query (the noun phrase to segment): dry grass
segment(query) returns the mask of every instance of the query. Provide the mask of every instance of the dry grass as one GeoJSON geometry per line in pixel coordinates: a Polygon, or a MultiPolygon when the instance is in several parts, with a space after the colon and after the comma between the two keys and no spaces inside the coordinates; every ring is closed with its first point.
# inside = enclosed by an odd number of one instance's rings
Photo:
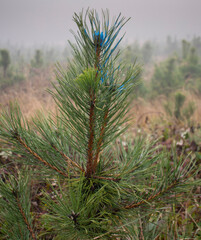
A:
{"type": "Polygon", "coordinates": [[[55,104],[51,96],[47,91],[48,88],[52,88],[51,82],[55,79],[52,66],[47,69],[43,69],[39,70],[37,69],[31,71],[27,74],[26,79],[24,82],[16,84],[3,90],[1,90],[0,95],[0,109],[1,109],[9,105],[9,102],[16,101],[18,102],[21,107],[22,111],[26,117],[30,117],[31,116],[38,110],[42,109],[47,110],[51,109],[52,110],[54,108],[55,104]]]}
{"type": "MultiPolygon", "coordinates": [[[[173,119],[165,113],[164,105],[167,101],[167,99],[165,96],[161,95],[156,99],[152,100],[148,100],[140,98],[139,99],[134,101],[132,105],[131,113],[133,113],[134,119],[134,123],[138,124],[136,125],[141,125],[146,124],[147,121],[153,121],[157,119],[162,119],[166,121],[172,121],[173,119]]],[[[197,96],[187,91],[181,90],[183,91],[179,91],[182,93],[186,96],[186,100],[184,105],[183,107],[185,108],[189,102],[194,102],[196,107],[195,111],[192,117],[192,119],[195,123],[199,123],[201,118],[201,96],[197,96]]]]}
{"type": "MultiPolygon", "coordinates": [[[[23,114],[27,117],[33,116],[36,111],[42,109],[45,111],[50,110],[54,110],[55,105],[54,101],[51,95],[46,90],[52,88],[51,82],[55,80],[54,67],[51,66],[45,69],[35,69],[29,70],[27,69],[26,79],[23,83],[18,83],[13,86],[0,91],[0,109],[8,106],[10,101],[16,101],[20,104],[23,114]]],[[[164,103],[168,100],[164,96],[160,96],[154,100],[145,100],[141,98],[133,102],[130,112],[132,116],[134,125],[143,127],[147,125],[147,122],[156,122],[162,120],[172,121],[169,116],[165,113],[164,107],[164,103]]],[[[195,102],[196,108],[193,118],[194,122],[199,122],[201,114],[201,97],[194,95],[187,91],[181,90],[185,94],[186,98],[186,102],[192,101],[195,102]]],[[[145,76],[146,80],[150,78],[151,72],[149,72],[147,77],[145,76]]]]}

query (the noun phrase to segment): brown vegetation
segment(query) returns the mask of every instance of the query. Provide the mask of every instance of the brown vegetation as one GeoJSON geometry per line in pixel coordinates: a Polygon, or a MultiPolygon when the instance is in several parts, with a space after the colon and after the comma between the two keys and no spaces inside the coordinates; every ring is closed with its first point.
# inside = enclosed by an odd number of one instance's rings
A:
{"type": "Polygon", "coordinates": [[[50,109],[53,110],[55,105],[53,100],[51,96],[47,91],[47,89],[52,87],[51,82],[55,80],[55,76],[53,71],[54,67],[49,67],[45,69],[32,69],[28,70],[26,75],[26,80],[22,82],[15,84],[0,91],[0,110],[9,105],[9,102],[17,101],[21,107],[23,113],[28,117],[32,116],[35,111],[42,109],[46,110],[50,109]]]}

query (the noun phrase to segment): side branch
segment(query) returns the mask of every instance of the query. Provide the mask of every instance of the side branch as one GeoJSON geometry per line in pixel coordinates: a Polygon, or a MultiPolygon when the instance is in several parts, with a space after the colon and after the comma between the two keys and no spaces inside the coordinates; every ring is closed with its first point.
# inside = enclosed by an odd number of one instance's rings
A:
{"type": "Polygon", "coordinates": [[[53,145],[53,147],[56,151],[60,153],[61,155],[62,156],[70,163],[75,167],[82,171],[83,172],[85,172],[84,169],[75,162],[72,160],[66,155],[58,149],[57,150],[56,146],[53,145]]]}
{"type": "Polygon", "coordinates": [[[102,127],[100,133],[99,142],[98,140],[97,146],[96,153],[93,165],[93,173],[95,173],[98,161],[101,148],[102,144],[105,131],[105,129],[107,125],[107,119],[109,111],[108,109],[107,109],[104,116],[104,119],[102,127]]]}
{"type": "Polygon", "coordinates": [[[90,177],[92,173],[93,167],[93,153],[94,135],[94,120],[95,102],[95,98],[94,93],[91,93],[90,98],[91,99],[90,106],[89,123],[89,139],[88,144],[87,157],[88,157],[87,161],[86,174],[84,174],[88,177],[90,177]]]}
{"type": "Polygon", "coordinates": [[[161,195],[169,190],[175,186],[178,182],[176,179],[174,182],[165,189],[161,191],[160,191],[157,193],[149,197],[149,198],[136,203],[133,203],[124,207],[125,209],[129,209],[137,207],[145,203],[153,200],[159,196],[160,195],[161,195]]]}
{"type": "Polygon", "coordinates": [[[52,165],[43,159],[36,153],[23,141],[19,135],[17,135],[16,138],[21,145],[25,147],[26,150],[30,153],[37,159],[45,165],[49,167],[57,172],[62,175],[66,177],[68,177],[68,175],[63,172],[56,167],[52,165]]]}
{"type": "Polygon", "coordinates": [[[37,240],[36,236],[31,226],[28,221],[23,209],[20,202],[18,197],[16,193],[13,193],[13,194],[15,197],[17,204],[18,207],[20,212],[27,227],[31,235],[33,240],[37,240]]]}

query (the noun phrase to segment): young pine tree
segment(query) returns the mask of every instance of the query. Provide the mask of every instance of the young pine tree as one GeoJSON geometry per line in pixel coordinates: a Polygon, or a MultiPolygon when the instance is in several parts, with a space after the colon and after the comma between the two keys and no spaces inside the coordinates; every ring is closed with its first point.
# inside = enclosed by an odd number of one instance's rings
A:
{"type": "Polygon", "coordinates": [[[1,64],[3,68],[4,78],[8,77],[7,76],[7,71],[11,61],[10,59],[10,55],[8,50],[4,49],[0,50],[0,66],[1,64]]]}
{"type": "Polygon", "coordinates": [[[54,86],[54,91],[50,91],[58,107],[58,115],[51,114],[47,117],[42,113],[38,114],[31,123],[24,118],[18,106],[14,104],[2,113],[0,120],[0,136],[4,143],[12,144],[12,151],[20,154],[21,169],[12,176],[3,175],[0,181],[0,206],[1,234],[3,239],[126,239],[154,239],[164,227],[160,223],[159,211],[163,212],[167,204],[178,201],[191,184],[189,178],[196,174],[193,161],[189,157],[187,162],[173,154],[170,162],[170,154],[160,150],[154,145],[157,143],[141,139],[131,140],[127,139],[127,144],[125,148],[119,137],[127,128],[129,105],[135,84],[140,74],[140,69],[136,64],[127,69],[121,64],[117,64],[117,60],[120,53],[117,48],[123,37],[117,39],[118,35],[127,20],[120,15],[110,24],[108,11],[103,12],[103,19],[101,23],[96,12],[89,10],[85,13],[75,14],[73,18],[79,30],[75,36],[76,44],[70,43],[73,51],[73,58],[69,61],[67,70],[63,70],[58,63],[56,72],[57,82],[54,86]],[[43,189],[38,200],[41,212],[37,213],[31,201],[35,182],[43,183],[43,189]]]}
{"type": "Polygon", "coordinates": [[[34,58],[31,60],[31,66],[34,68],[41,68],[43,65],[43,58],[41,50],[38,50],[38,48],[35,52],[34,58]]]}

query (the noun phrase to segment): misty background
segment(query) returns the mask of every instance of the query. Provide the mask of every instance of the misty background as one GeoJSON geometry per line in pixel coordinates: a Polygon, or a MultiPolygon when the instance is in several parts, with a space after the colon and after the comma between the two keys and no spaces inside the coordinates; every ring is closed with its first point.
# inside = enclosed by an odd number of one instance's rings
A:
{"type": "Polygon", "coordinates": [[[41,89],[49,86],[50,78],[54,76],[53,72],[56,62],[66,65],[67,59],[71,59],[72,50],[68,44],[68,40],[73,42],[74,38],[70,30],[77,31],[77,27],[73,20],[74,13],[86,12],[87,8],[97,10],[100,16],[102,10],[108,9],[110,14],[110,22],[121,13],[126,19],[131,18],[121,31],[118,37],[119,38],[126,32],[125,36],[119,47],[122,51],[119,61],[124,62],[128,65],[136,61],[143,66],[143,81],[136,92],[136,96],[142,97],[153,98],[160,94],[168,95],[171,92],[193,82],[195,89],[199,89],[199,93],[201,96],[201,16],[200,12],[201,6],[201,0],[123,0],[119,1],[111,0],[103,0],[101,1],[88,0],[0,0],[0,90],[12,88],[15,84],[29,83],[31,90],[34,84],[37,92],[39,87],[38,83],[43,84],[41,89]]]}
{"type": "Polygon", "coordinates": [[[164,40],[169,35],[179,39],[184,38],[189,38],[196,35],[201,35],[201,13],[200,15],[201,4],[201,0],[122,0],[104,0],[100,1],[90,0],[16,0],[0,0],[0,44],[9,43],[22,45],[45,44],[66,44],[68,39],[72,40],[72,34],[68,31],[71,29],[75,30],[75,25],[72,20],[73,12],[80,12],[82,8],[93,8],[99,10],[108,8],[110,12],[110,17],[117,16],[120,11],[124,17],[131,17],[131,19],[126,25],[124,29],[126,33],[125,41],[131,42],[135,40],[144,41],[148,39],[157,40],[164,40]]]}

